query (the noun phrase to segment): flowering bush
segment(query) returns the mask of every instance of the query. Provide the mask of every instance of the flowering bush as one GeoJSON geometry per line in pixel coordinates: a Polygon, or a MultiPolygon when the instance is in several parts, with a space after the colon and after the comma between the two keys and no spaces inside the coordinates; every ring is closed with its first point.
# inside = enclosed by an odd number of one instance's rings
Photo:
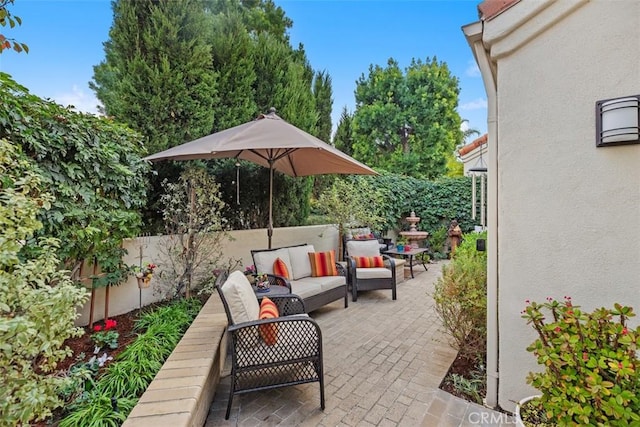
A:
{"type": "Polygon", "coordinates": [[[529,373],[527,382],[542,392],[539,403],[549,419],[560,425],[614,426],[621,425],[640,425],[640,363],[638,352],[640,341],[640,327],[633,329],[627,325],[627,320],[635,315],[631,307],[615,304],[613,309],[598,308],[591,313],[583,313],[578,306],[574,306],[570,297],[565,297],[562,302],[549,298],[542,304],[528,301],[522,315],[538,334],[538,338],[526,349],[535,355],[539,364],[544,367],[543,372],[529,373]]]}
{"type": "Polygon", "coordinates": [[[108,318],[105,322],[104,326],[98,324],[93,327],[94,332],[91,336],[92,341],[94,341],[96,348],[95,353],[97,354],[102,348],[107,347],[111,349],[115,349],[118,347],[118,343],[119,333],[115,329],[117,325],[116,321],[108,318]]]}

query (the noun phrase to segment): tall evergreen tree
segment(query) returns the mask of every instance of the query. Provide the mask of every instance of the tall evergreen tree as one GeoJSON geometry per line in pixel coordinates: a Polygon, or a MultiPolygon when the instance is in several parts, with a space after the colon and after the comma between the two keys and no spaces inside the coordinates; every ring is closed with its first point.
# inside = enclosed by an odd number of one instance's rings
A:
{"type": "Polygon", "coordinates": [[[315,74],[313,90],[315,99],[315,103],[318,114],[317,133],[317,137],[326,142],[329,143],[331,139],[331,132],[332,128],[331,115],[333,105],[332,90],[332,84],[330,75],[325,71],[321,71],[315,74]]]}
{"type": "Polygon", "coordinates": [[[238,11],[231,11],[224,13],[220,13],[213,18],[213,28],[210,40],[213,65],[219,76],[218,83],[218,88],[220,96],[218,104],[213,108],[215,112],[214,116],[213,131],[220,131],[254,119],[258,111],[254,96],[254,87],[256,80],[256,75],[252,60],[254,45],[253,41],[238,11]]]}
{"type": "Polygon", "coordinates": [[[94,68],[94,74],[91,86],[104,106],[104,113],[140,132],[147,138],[147,147],[150,152],[159,151],[207,134],[211,131],[213,123],[213,106],[217,103],[216,76],[211,64],[211,50],[206,38],[208,30],[207,19],[202,2],[198,0],[115,0],[113,4],[114,20],[109,33],[109,39],[104,45],[106,59],[94,68]]]}
{"type": "Polygon", "coordinates": [[[344,105],[336,130],[333,140],[334,146],[349,155],[353,155],[353,147],[352,124],[352,116],[344,105]]]}
{"type": "Polygon", "coordinates": [[[356,109],[353,120],[354,156],[368,165],[416,177],[435,178],[445,174],[447,157],[462,139],[462,133],[460,129],[461,119],[457,112],[459,89],[458,79],[451,74],[446,64],[438,61],[435,57],[424,62],[414,59],[404,72],[393,58],[389,59],[386,68],[370,65],[368,78],[363,74],[357,82],[356,94],[356,109]]]}

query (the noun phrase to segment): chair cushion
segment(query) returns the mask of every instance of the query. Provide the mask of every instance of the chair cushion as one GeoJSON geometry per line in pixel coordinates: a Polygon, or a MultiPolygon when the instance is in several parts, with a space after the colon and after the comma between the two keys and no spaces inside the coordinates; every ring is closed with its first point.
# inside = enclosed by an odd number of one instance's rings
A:
{"type": "MultiPolygon", "coordinates": [[[[274,345],[277,340],[278,326],[276,322],[271,324],[264,324],[259,326],[259,333],[266,345],[274,345]]],[[[266,297],[262,299],[260,306],[259,319],[270,319],[279,317],[279,313],[277,307],[273,301],[266,297]]]]}
{"type": "Polygon", "coordinates": [[[294,281],[304,277],[308,277],[312,274],[310,261],[308,255],[309,252],[315,252],[314,245],[301,245],[301,246],[288,247],[292,270],[290,272],[294,281]]]}
{"type": "Polygon", "coordinates": [[[288,248],[279,248],[279,249],[254,252],[253,257],[257,273],[262,273],[273,274],[273,266],[276,259],[279,258],[283,260],[290,272],[292,271],[288,248]]]}
{"type": "Polygon", "coordinates": [[[349,256],[370,257],[376,256],[380,256],[380,245],[378,241],[374,239],[370,240],[348,240],[346,243],[346,249],[349,256]]]}
{"type": "Polygon", "coordinates": [[[233,271],[222,286],[223,294],[231,312],[232,320],[234,324],[250,321],[258,320],[260,308],[254,292],[246,276],[240,271],[233,271]]]}
{"type": "Polygon", "coordinates": [[[311,265],[312,277],[332,276],[338,276],[337,269],[335,263],[335,250],[331,250],[324,252],[314,252],[308,253],[309,260],[311,265]]]}
{"type": "Polygon", "coordinates": [[[314,278],[309,277],[298,280],[291,281],[291,293],[296,295],[303,299],[309,298],[322,292],[322,288],[318,280],[314,278]]]}
{"type": "Polygon", "coordinates": [[[286,264],[281,258],[277,258],[274,262],[273,269],[273,274],[281,276],[287,279],[291,279],[288,268],[286,264]]]}
{"type": "Polygon", "coordinates": [[[367,257],[353,256],[352,258],[355,262],[357,268],[381,268],[385,267],[384,260],[381,256],[367,257]]]}
{"type": "Polygon", "coordinates": [[[364,279],[385,278],[391,278],[392,274],[391,270],[387,268],[356,268],[356,275],[357,279],[364,279]]]}

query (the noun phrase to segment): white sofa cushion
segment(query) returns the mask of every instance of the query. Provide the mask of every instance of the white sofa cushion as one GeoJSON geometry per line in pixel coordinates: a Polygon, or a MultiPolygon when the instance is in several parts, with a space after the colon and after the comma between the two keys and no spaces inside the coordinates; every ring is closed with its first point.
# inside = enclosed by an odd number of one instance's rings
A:
{"type": "Polygon", "coordinates": [[[313,296],[322,292],[322,288],[320,283],[314,278],[308,277],[310,278],[304,278],[299,280],[291,281],[291,293],[297,295],[303,299],[313,296]]]}
{"type": "Polygon", "coordinates": [[[391,278],[392,274],[391,270],[387,268],[356,268],[356,277],[359,279],[387,278],[391,278]]]}
{"type": "Polygon", "coordinates": [[[311,276],[312,273],[311,264],[309,260],[308,253],[315,252],[314,245],[303,245],[301,246],[296,246],[288,248],[292,271],[291,272],[293,280],[297,280],[302,278],[311,276]]]}
{"type": "Polygon", "coordinates": [[[236,324],[244,322],[258,320],[260,308],[254,292],[246,276],[241,271],[234,271],[229,276],[222,286],[222,290],[232,316],[233,320],[236,324]]]}
{"type": "Polygon", "coordinates": [[[373,240],[348,240],[346,243],[346,248],[348,256],[364,256],[368,257],[375,256],[380,256],[380,244],[377,240],[371,239],[373,240]]]}
{"type": "Polygon", "coordinates": [[[288,249],[289,248],[280,248],[280,249],[255,252],[253,256],[257,274],[258,273],[262,273],[273,274],[273,266],[276,259],[279,258],[283,260],[286,265],[289,272],[293,271],[288,249]]]}
{"type": "Polygon", "coordinates": [[[346,277],[342,276],[323,276],[321,277],[310,277],[301,279],[292,283],[292,293],[297,293],[293,291],[293,283],[296,283],[296,289],[307,290],[315,287],[315,294],[342,286],[346,284],[346,277]],[[317,286],[320,286],[318,291],[317,286]]]}

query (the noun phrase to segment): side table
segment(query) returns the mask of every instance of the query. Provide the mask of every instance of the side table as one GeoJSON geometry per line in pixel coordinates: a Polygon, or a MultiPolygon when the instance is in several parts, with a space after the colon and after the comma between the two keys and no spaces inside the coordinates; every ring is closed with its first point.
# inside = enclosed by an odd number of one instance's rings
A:
{"type": "Polygon", "coordinates": [[[290,290],[286,286],[272,285],[269,288],[266,292],[262,291],[258,291],[258,288],[253,284],[252,287],[256,296],[259,301],[265,297],[283,295],[290,294],[290,290]]]}
{"type": "MultiPolygon", "coordinates": [[[[429,248],[413,248],[408,251],[399,251],[395,248],[381,252],[387,255],[398,255],[406,259],[409,264],[411,278],[414,278],[413,268],[414,262],[414,256],[427,252],[429,248]]],[[[425,269],[426,272],[428,270],[425,261],[415,257],[415,261],[421,264],[425,269]]]]}

